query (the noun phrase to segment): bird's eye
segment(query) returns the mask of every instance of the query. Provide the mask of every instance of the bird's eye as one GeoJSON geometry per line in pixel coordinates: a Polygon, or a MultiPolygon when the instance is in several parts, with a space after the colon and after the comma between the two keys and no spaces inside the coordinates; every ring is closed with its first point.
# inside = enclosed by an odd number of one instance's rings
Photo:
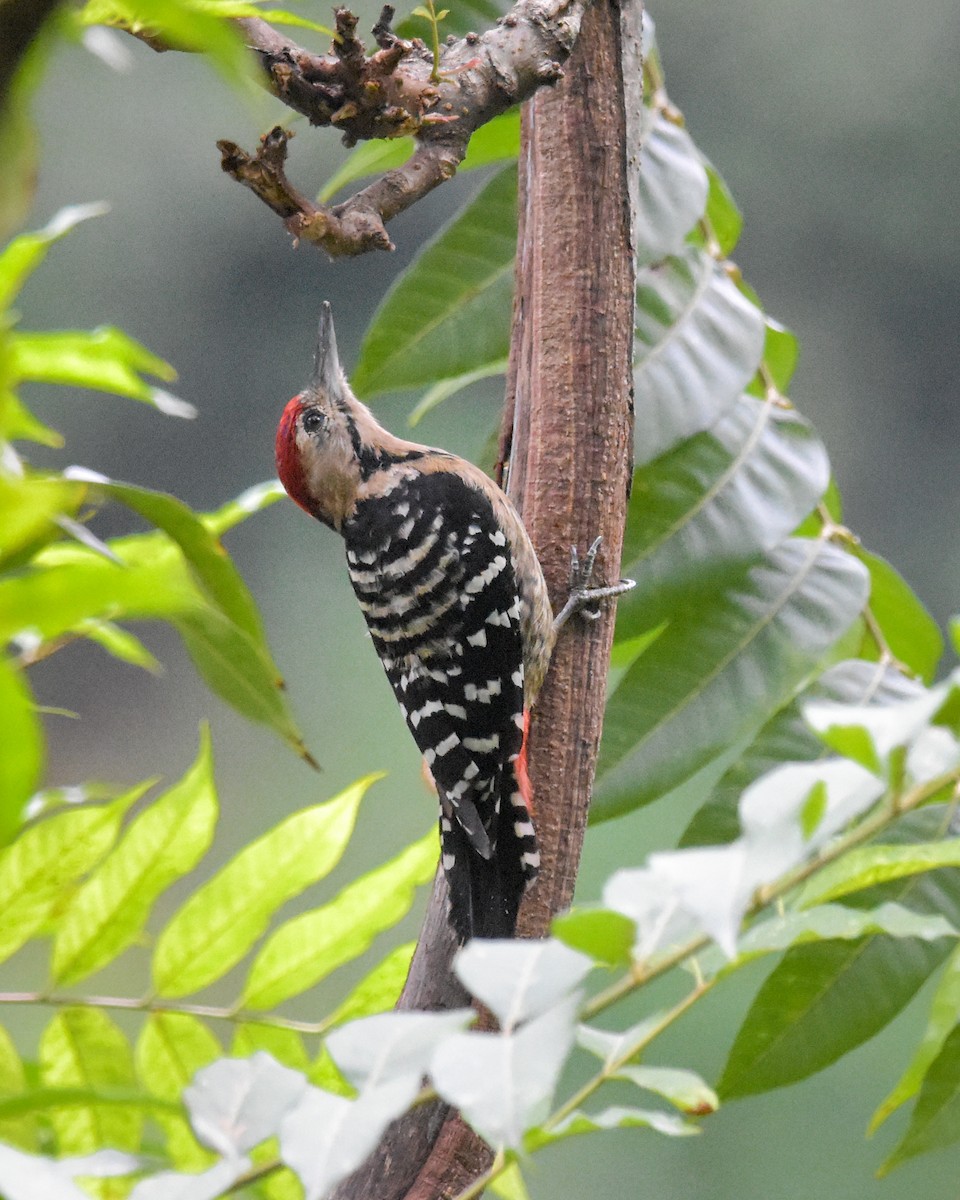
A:
{"type": "Polygon", "coordinates": [[[302,415],[302,428],[309,434],[315,433],[322,429],[325,423],[325,416],[319,409],[313,408],[307,408],[302,415]]]}

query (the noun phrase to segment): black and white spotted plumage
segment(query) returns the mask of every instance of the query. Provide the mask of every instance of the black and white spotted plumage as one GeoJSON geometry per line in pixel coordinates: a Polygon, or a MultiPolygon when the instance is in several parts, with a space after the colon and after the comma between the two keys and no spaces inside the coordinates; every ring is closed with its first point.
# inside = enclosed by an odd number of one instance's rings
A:
{"type": "Polygon", "coordinates": [[[535,877],[538,859],[533,828],[516,774],[524,727],[523,659],[520,600],[509,546],[486,496],[450,471],[422,472],[401,479],[390,492],[359,502],[343,526],[349,575],[377,651],[407,723],[436,784],[440,800],[442,853],[452,898],[452,913],[459,936],[511,936],[524,885],[535,877]]]}
{"type": "Polygon", "coordinates": [[[522,892],[536,876],[539,862],[524,761],[526,718],[546,670],[553,639],[552,615],[542,573],[522,524],[502,492],[474,466],[447,453],[392,437],[352,395],[338,364],[329,310],[325,305],[314,382],[287,406],[277,434],[277,468],[288,493],[302,508],[343,535],[350,578],[371,635],[408,726],[435,781],[439,798],[442,859],[450,891],[451,920],[459,937],[512,937],[522,892]]]}

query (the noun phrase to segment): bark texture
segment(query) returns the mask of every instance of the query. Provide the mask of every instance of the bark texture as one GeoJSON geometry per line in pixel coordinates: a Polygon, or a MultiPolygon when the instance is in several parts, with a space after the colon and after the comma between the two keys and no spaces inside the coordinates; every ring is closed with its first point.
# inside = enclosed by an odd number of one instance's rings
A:
{"type": "MultiPolygon", "coordinates": [[[[632,388],[634,269],[628,181],[619,4],[603,0],[590,9],[564,85],[554,92],[540,92],[528,105],[520,154],[519,251],[504,450],[508,469],[508,493],[517,505],[536,548],[555,602],[567,593],[571,545],[585,550],[597,535],[603,539],[593,583],[617,581],[632,468],[633,409],[632,388]]],[[[532,725],[530,755],[539,836],[547,865],[521,912],[519,931],[522,936],[543,936],[552,917],[572,901],[601,731],[616,606],[606,604],[596,624],[577,623],[559,639],[532,725]]]]}

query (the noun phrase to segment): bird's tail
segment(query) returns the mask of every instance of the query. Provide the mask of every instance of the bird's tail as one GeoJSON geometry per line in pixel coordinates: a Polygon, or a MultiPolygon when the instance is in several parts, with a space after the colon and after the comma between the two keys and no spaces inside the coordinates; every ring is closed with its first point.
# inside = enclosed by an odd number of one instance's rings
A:
{"type": "Polygon", "coordinates": [[[461,943],[473,938],[509,938],[514,937],[519,906],[524,892],[537,877],[540,859],[532,818],[531,791],[526,769],[526,727],[523,748],[503,773],[500,801],[490,856],[484,858],[469,841],[466,832],[453,815],[441,817],[441,837],[443,861],[450,895],[450,920],[461,943]]]}

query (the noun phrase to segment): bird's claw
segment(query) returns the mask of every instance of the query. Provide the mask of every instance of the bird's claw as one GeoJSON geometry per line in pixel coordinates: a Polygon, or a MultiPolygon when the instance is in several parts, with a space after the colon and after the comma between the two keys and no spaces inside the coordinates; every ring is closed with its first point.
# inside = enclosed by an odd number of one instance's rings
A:
{"type": "Polygon", "coordinates": [[[595,621],[601,617],[600,610],[591,606],[594,601],[617,596],[629,591],[636,585],[634,580],[624,579],[615,584],[591,588],[589,585],[602,541],[598,536],[591,545],[582,563],[576,546],[571,547],[570,591],[566,602],[555,619],[554,626],[556,632],[574,615],[579,614],[584,620],[595,621]]]}

